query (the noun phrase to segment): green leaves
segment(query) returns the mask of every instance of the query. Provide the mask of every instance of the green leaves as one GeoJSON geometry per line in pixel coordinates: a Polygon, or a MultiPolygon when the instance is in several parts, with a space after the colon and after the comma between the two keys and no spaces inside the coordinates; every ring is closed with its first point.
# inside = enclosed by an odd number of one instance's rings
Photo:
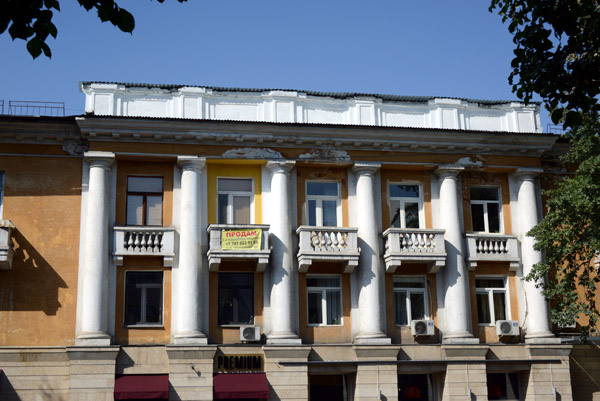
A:
{"type": "Polygon", "coordinates": [[[597,1],[563,0],[492,0],[489,10],[498,12],[504,22],[509,22],[508,29],[516,46],[514,59],[511,64],[512,70],[509,80],[517,96],[526,102],[530,101],[535,93],[539,94],[552,112],[553,123],[563,122],[565,128],[578,126],[582,122],[581,115],[600,111],[598,99],[600,92],[600,10],[597,1]]]}
{"type": "MultiPolygon", "coordinates": [[[[526,280],[538,280],[548,276],[548,281],[543,290],[544,296],[553,301],[552,320],[562,327],[573,322],[578,318],[584,318],[582,326],[582,339],[585,339],[600,320],[600,313],[595,302],[597,289],[600,279],[593,263],[595,256],[600,250],[600,122],[597,115],[585,115],[577,129],[569,131],[566,135],[571,141],[572,148],[564,158],[566,162],[579,164],[575,175],[567,177],[558,182],[555,188],[544,192],[547,197],[547,213],[543,220],[527,234],[536,238],[536,250],[545,250],[545,260],[534,267],[526,280]]],[[[569,118],[568,112],[565,119],[569,118]]]]}
{"type": "MultiPolygon", "coordinates": [[[[0,35],[7,30],[13,39],[21,39],[27,41],[26,48],[33,58],[38,58],[42,53],[50,59],[52,53],[47,41],[48,35],[57,38],[58,30],[52,21],[53,15],[53,10],[60,11],[59,0],[0,0],[0,35]]],[[[102,22],[109,22],[123,32],[132,33],[135,27],[135,20],[132,14],[117,5],[116,0],[78,0],[79,4],[87,11],[96,9],[98,17],[102,22]]],[[[177,0],[182,3],[188,0],[177,0]]],[[[160,4],[165,0],[158,0],[160,4]]]]}

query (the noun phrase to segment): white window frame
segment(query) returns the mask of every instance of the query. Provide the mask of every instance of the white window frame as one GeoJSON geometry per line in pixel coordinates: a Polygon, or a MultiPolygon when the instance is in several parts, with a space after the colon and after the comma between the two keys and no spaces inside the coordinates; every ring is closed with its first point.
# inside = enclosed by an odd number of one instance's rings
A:
{"type": "Polygon", "coordinates": [[[225,176],[217,177],[216,187],[217,191],[217,221],[219,216],[219,195],[228,195],[227,206],[227,222],[217,222],[220,224],[233,224],[233,196],[250,196],[250,224],[254,224],[255,220],[255,213],[254,198],[255,186],[254,179],[249,177],[239,177],[225,176]],[[251,180],[251,191],[219,191],[219,180],[226,179],[251,180]]]}
{"type": "Polygon", "coordinates": [[[315,214],[317,227],[323,226],[323,216],[322,201],[336,201],[336,227],[340,227],[342,219],[341,194],[341,186],[339,181],[331,180],[306,180],[305,185],[305,195],[306,193],[305,207],[306,225],[309,225],[309,200],[315,200],[316,204],[316,209],[315,214]],[[338,196],[328,195],[308,195],[308,185],[310,182],[329,183],[336,183],[338,196]]]}
{"type": "Polygon", "coordinates": [[[400,182],[389,182],[388,187],[388,193],[389,201],[388,203],[390,211],[390,227],[391,225],[391,220],[395,214],[395,212],[392,208],[392,201],[400,201],[400,228],[406,228],[405,207],[405,202],[414,203],[416,199],[418,203],[419,226],[419,230],[425,227],[424,205],[423,198],[423,188],[421,182],[411,181],[402,181],[400,182]],[[419,190],[419,194],[418,198],[404,197],[393,197],[391,194],[391,189],[392,185],[405,185],[418,186],[419,190]]]}
{"type": "MultiPolygon", "coordinates": [[[[478,326],[495,326],[498,319],[496,318],[493,297],[493,293],[504,293],[505,307],[506,314],[505,319],[510,320],[511,313],[510,310],[510,295],[508,285],[508,276],[498,275],[477,275],[475,278],[476,294],[488,294],[488,302],[491,321],[490,323],[484,323],[478,322],[478,326]],[[504,288],[492,287],[477,287],[477,279],[502,279],[504,282],[504,288]]],[[[477,295],[476,300],[477,302],[477,295]]]]}
{"type": "MultiPolygon", "coordinates": [[[[407,325],[400,325],[394,322],[395,326],[402,327],[410,326],[413,319],[412,314],[411,302],[410,297],[411,293],[422,293],[424,301],[424,319],[429,319],[428,296],[427,280],[425,276],[399,275],[393,275],[393,282],[399,281],[402,279],[408,279],[417,278],[422,279],[424,286],[423,288],[414,288],[400,287],[396,288],[393,284],[393,288],[394,296],[396,292],[406,292],[406,303],[407,325]]],[[[396,309],[398,306],[394,301],[394,321],[395,317],[396,309]]],[[[393,298],[395,301],[395,296],[393,298]]]]}
{"type": "Polygon", "coordinates": [[[146,273],[162,272],[162,284],[155,283],[137,284],[135,288],[141,288],[141,303],[140,307],[141,319],[140,323],[128,324],[123,325],[128,328],[145,327],[164,327],[164,291],[165,275],[164,271],[154,270],[126,270],[124,278],[124,294],[123,292],[124,299],[123,305],[124,313],[123,318],[126,318],[125,314],[127,313],[126,306],[127,278],[127,274],[131,272],[146,273]],[[160,304],[161,304],[161,320],[159,323],[145,322],[146,316],[146,310],[147,290],[149,288],[162,288],[160,304]]]}
{"type": "Polygon", "coordinates": [[[342,276],[338,275],[311,274],[306,276],[307,281],[306,290],[306,309],[308,326],[313,327],[318,327],[327,326],[334,327],[343,326],[343,311],[342,280],[342,276]],[[327,304],[326,291],[328,290],[339,290],[340,318],[340,324],[327,324],[327,304]],[[324,322],[319,324],[310,323],[308,301],[309,303],[308,294],[312,292],[313,293],[321,292],[321,315],[324,322]],[[339,281],[339,287],[312,287],[308,286],[308,279],[312,277],[325,278],[337,278],[339,281]]]}
{"type": "MultiPolygon", "coordinates": [[[[496,234],[500,234],[504,233],[503,219],[502,214],[502,194],[501,187],[497,186],[471,186],[469,189],[469,194],[471,189],[472,188],[495,188],[498,193],[498,201],[490,200],[476,200],[470,199],[470,205],[478,204],[483,205],[484,211],[484,229],[483,233],[490,233],[489,228],[488,203],[498,203],[499,232],[496,234]]],[[[473,225],[472,207],[471,209],[471,217],[472,227],[473,225]]],[[[473,232],[482,232],[480,231],[475,231],[473,227],[473,232]]]]}

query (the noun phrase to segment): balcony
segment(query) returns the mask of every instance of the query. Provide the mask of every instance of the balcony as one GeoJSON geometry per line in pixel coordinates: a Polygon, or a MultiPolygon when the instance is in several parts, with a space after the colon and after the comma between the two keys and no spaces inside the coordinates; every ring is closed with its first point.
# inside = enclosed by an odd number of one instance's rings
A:
{"type": "Polygon", "coordinates": [[[213,224],[208,227],[209,242],[210,248],[207,255],[209,264],[209,271],[214,272],[219,271],[219,266],[223,260],[256,260],[256,272],[263,272],[267,265],[270,257],[269,234],[270,225],[239,225],[213,224]]]}
{"type": "Polygon", "coordinates": [[[296,231],[299,237],[299,247],[298,258],[299,272],[305,273],[314,261],[327,262],[340,262],[344,264],[344,273],[352,273],[354,269],[358,264],[360,251],[358,247],[357,234],[358,228],[300,226],[296,231]]]}
{"type": "Polygon", "coordinates": [[[174,257],[175,231],[173,227],[132,226],[130,227],[114,227],[114,247],[113,260],[115,265],[122,266],[124,256],[163,256],[163,266],[172,266],[174,257]]]}
{"type": "Polygon", "coordinates": [[[393,273],[403,262],[410,263],[425,263],[427,266],[427,273],[437,273],[441,267],[445,265],[446,255],[444,239],[445,230],[433,229],[418,229],[388,228],[383,234],[385,245],[384,259],[387,273],[393,273]]]}
{"type": "Polygon", "coordinates": [[[12,239],[12,231],[16,228],[10,220],[0,220],[0,270],[10,270],[12,267],[12,263],[14,255],[14,251],[12,239]]]}
{"type": "Polygon", "coordinates": [[[477,233],[465,235],[467,243],[467,260],[469,270],[475,270],[478,262],[510,262],[510,271],[516,271],[519,266],[518,242],[516,237],[508,235],[499,234],[477,233]]]}

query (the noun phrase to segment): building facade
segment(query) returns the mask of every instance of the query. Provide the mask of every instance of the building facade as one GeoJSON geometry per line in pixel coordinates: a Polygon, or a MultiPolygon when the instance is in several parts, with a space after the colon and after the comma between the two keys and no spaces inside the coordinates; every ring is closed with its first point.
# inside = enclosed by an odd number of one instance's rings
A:
{"type": "Polygon", "coordinates": [[[539,106],[499,101],[356,94],[85,82],[86,115],[65,118],[0,117],[0,218],[0,384],[2,400],[80,400],[145,399],[196,400],[251,398],[275,400],[591,400],[600,395],[596,348],[571,344],[572,336],[556,335],[578,329],[551,327],[548,304],[536,284],[521,280],[542,257],[527,233],[542,218],[541,186],[556,174],[557,136],[541,133],[539,106]]]}

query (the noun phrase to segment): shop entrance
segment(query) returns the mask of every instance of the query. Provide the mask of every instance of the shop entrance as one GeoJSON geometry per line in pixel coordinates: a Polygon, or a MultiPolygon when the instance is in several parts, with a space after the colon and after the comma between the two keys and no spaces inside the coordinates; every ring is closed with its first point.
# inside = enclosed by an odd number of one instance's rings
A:
{"type": "Polygon", "coordinates": [[[348,401],[347,383],[345,375],[309,375],[309,401],[348,401]]]}
{"type": "Polygon", "coordinates": [[[434,395],[433,376],[428,374],[414,374],[410,375],[398,375],[398,401],[435,401],[434,395]]]}

